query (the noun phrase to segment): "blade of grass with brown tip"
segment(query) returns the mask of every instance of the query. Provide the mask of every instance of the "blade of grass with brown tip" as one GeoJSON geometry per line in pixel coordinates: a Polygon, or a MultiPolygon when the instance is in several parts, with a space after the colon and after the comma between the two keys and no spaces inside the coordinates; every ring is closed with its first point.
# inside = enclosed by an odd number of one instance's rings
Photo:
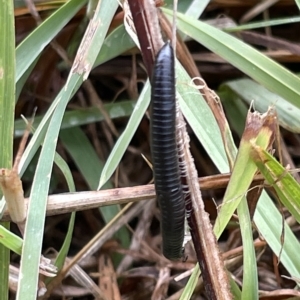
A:
{"type": "Polygon", "coordinates": [[[256,143],[265,149],[268,149],[274,140],[275,130],[275,118],[273,109],[269,109],[269,111],[262,115],[256,112],[253,113],[249,112],[247,117],[245,130],[240,143],[239,150],[235,163],[235,165],[230,180],[224,196],[223,202],[216,220],[214,231],[217,237],[219,237],[225,228],[242,198],[246,195],[250,185],[257,170],[257,168],[250,155],[252,147],[251,145],[251,141],[256,141],[256,143]]]}
{"type": "Polygon", "coordinates": [[[251,149],[251,141],[255,140],[263,146],[268,149],[273,142],[275,133],[275,115],[271,108],[266,114],[262,115],[255,112],[253,113],[249,112],[246,123],[246,127],[240,143],[239,151],[236,159],[231,178],[228,185],[220,211],[216,221],[215,228],[216,235],[219,237],[236,208],[238,214],[242,237],[244,250],[243,265],[244,267],[243,280],[242,299],[258,299],[258,281],[255,251],[253,245],[252,228],[249,210],[245,196],[257,169],[249,157],[249,152],[251,149]]]}

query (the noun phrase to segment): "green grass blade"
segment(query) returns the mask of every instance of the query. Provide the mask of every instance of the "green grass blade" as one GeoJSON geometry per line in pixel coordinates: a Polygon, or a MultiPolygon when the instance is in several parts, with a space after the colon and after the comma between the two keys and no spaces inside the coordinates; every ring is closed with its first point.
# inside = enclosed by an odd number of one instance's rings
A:
{"type": "Polygon", "coordinates": [[[94,68],[95,67],[131,49],[135,47],[135,44],[126,31],[124,25],[122,24],[112,31],[107,37],[98,55],[94,64],[94,68]]]}
{"type": "Polygon", "coordinates": [[[252,223],[250,217],[247,201],[246,197],[243,197],[240,203],[237,208],[238,215],[242,238],[243,250],[243,281],[241,299],[244,300],[258,300],[258,278],[257,265],[254,244],[253,245],[252,223]]]}
{"type": "Polygon", "coordinates": [[[56,99],[57,105],[49,124],[39,159],[34,179],[33,181],[27,220],[25,231],[20,271],[23,275],[20,279],[17,292],[17,300],[27,300],[36,298],[36,290],[38,279],[38,273],[40,256],[42,244],[43,230],[44,224],[48,190],[49,189],[51,170],[52,170],[55,151],[59,131],[66,106],[75,90],[89,74],[90,68],[93,64],[102,45],[112,18],[118,6],[117,2],[103,1],[98,4],[94,17],[91,21],[87,30],[87,34],[93,33],[89,38],[85,37],[79,50],[79,53],[75,59],[76,67],[72,69],[70,75],[66,84],[56,99]]]}
{"type": "MultiPolygon", "coordinates": [[[[74,161],[78,169],[82,175],[91,190],[97,190],[99,174],[103,168],[103,162],[99,158],[92,145],[87,137],[83,131],[78,127],[74,127],[60,131],[60,138],[64,146],[74,161]]],[[[105,188],[112,188],[112,185],[108,182],[105,186],[105,188]]]]}
{"type": "Polygon", "coordinates": [[[2,3],[0,13],[1,20],[0,35],[3,42],[0,43],[0,139],[1,143],[0,160],[0,167],[11,168],[12,164],[13,136],[11,135],[13,131],[14,110],[15,104],[14,100],[15,94],[15,85],[14,81],[15,75],[15,53],[14,49],[15,43],[14,29],[13,6],[10,0],[2,3]]]}
{"type": "Polygon", "coordinates": [[[223,30],[226,32],[234,32],[246,30],[250,30],[259,28],[263,28],[267,27],[274,26],[289,24],[296,23],[300,22],[300,17],[298,16],[294,16],[296,17],[292,17],[277,19],[269,20],[265,21],[255,22],[243,25],[236,26],[234,27],[224,28],[223,30]]]}
{"type": "MultiPolygon", "coordinates": [[[[105,120],[98,108],[94,107],[89,107],[87,108],[83,108],[78,110],[66,111],[62,122],[61,129],[65,129],[83,125],[85,125],[105,120]]],[[[121,102],[105,104],[104,107],[111,119],[130,116],[134,108],[136,101],[123,101],[121,102]]],[[[15,128],[14,134],[15,138],[20,137],[24,134],[25,129],[24,120],[22,119],[16,119],[14,128],[15,128]]],[[[37,116],[34,120],[34,125],[37,126],[42,122],[43,116],[37,116]]]]}
{"type": "MultiPolygon", "coordinates": [[[[276,93],[300,109],[300,79],[295,75],[277,63],[253,48],[236,38],[216,28],[198,20],[192,19],[180,13],[177,14],[178,22],[177,21],[178,27],[183,33],[188,35],[206,47],[226,60],[246,74],[270,90],[276,93]]],[[[173,15],[171,11],[166,9],[162,10],[169,16],[173,15]]]]}
{"type": "Polygon", "coordinates": [[[295,1],[297,5],[299,10],[300,10],[300,0],[295,0],[295,1]]]}
{"type": "MultiPolygon", "coordinates": [[[[15,98],[16,102],[17,102],[22,91],[23,87],[31,73],[35,66],[37,62],[39,57],[37,57],[37,59],[33,61],[33,62],[23,74],[19,79],[17,83],[16,84],[16,89],[15,98]]],[[[22,120],[23,122],[24,125],[24,120],[22,120]]]]}
{"type": "Polygon", "coordinates": [[[39,262],[41,253],[43,235],[43,231],[46,211],[47,198],[55,152],[56,142],[62,117],[73,90],[72,85],[78,80],[79,76],[73,76],[64,92],[64,96],[58,104],[57,108],[50,122],[46,136],[39,159],[32,186],[25,230],[23,247],[21,261],[20,273],[25,275],[20,277],[16,299],[36,299],[36,291],[38,279],[39,262]]]}
{"type": "Polygon", "coordinates": [[[207,6],[209,4],[210,0],[192,0],[187,9],[185,11],[181,10],[179,11],[190,17],[195,18],[199,18],[200,16],[207,6]]]}
{"type": "Polygon", "coordinates": [[[195,88],[190,85],[191,79],[182,66],[178,62],[176,65],[177,88],[180,107],[186,119],[192,128],[195,134],[213,161],[220,171],[225,173],[229,171],[228,163],[224,148],[220,130],[216,121],[210,109],[200,93],[195,88]],[[207,126],[208,123],[211,126],[207,126]]]}
{"type": "MultiPolygon", "coordinates": [[[[71,215],[68,227],[67,233],[62,246],[55,260],[55,265],[59,271],[63,266],[66,258],[71,244],[73,232],[75,221],[76,214],[74,211],[71,215]]],[[[54,159],[55,163],[59,168],[63,174],[67,182],[68,188],[70,192],[74,192],[76,191],[74,182],[71,171],[68,165],[58,153],[55,153],[54,159]]],[[[48,278],[48,280],[46,280],[46,284],[50,283],[52,278],[48,278]]]]}
{"type": "Polygon", "coordinates": [[[241,299],[241,295],[242,295],[241,291],[238,285],[231,276],[230,278],[230,286],[232,295],[234,300],[239,300],[241,299]]]}
{"type": "MultiPolygon", "coordinates": [[[[98,185],[99,172],[101,173],[104,165],[102,161],[98,157],[98,156],[84,132],[78,127],[74,127],[66,130],[62,130],[60,134],[60,138],[64,146],[69,153],[73,159],[80,172],[84,178],[88,185],[91,190],[96,190],[98,185]]],[[[111,205],[109,206],[105,206],[100,208],[101,213],[105,222],[107,223],[113,219],[120,211],[120,205],[111,205]]],[[[128,230],[124,227],[118,231],[115,236],[119,240],[120,240],[123,247],[128,247],[130,243],[130,239],[128,230]]],[[[102,187],[106,189],[113,187],[109,181],[102,187]]]]}
{"type": "Polygon", "coordinates": [[[273,141],[275,129],[273,123],[275,119],[272,111],[271,110],[263,115],[260,115],[256,112],[253,113],[249,112],[247,117],[245,130],[242,137],[234,166],[223,200],[218,216],[215,223],[214,231],[218,239],[219,238],[239,204],[243,197],[246,195],[257,169],[256,165],[253,161],[250,155],[252,151],[252,142],[255,142],[264,149],[269,147],[273,141]]]}
{"type": "MultiPolygon", "coordinates": [[[[44,138],[50,118],[61,96],[60,94],[53,102],[45,115],[42,119],[35,133],[29,143],[25,151],[20,163],[19,173],[22,175],[38,149],[44,138]]],[[[125,51],[129,49],[123,47],[117,48],[118,50],[116,53],[114,50],[118,44],[112,43],[114,44],[109,44],[109,41],[113,41],[117,42],[120,41],[120,36],[117,40],[113,38],[113,31],[105,40],[106,44],[111,46],[111,53],[114,53],[114,55],[118,55],[125,51]]],[[[76,116],[73,120],[74,115],[66,113],[66,123],[70,122],[69,124],[74,121],[73,125],[77,125],[89,123],[87,119],[83,120],[79,118],[78,123],[76,123],[76,116]],[[68,121],[68,117],[70,118],[68,121]]],[[[72,97],[78,89],[81,83],[82,82],[77,82],[76,87],[75,85],[73,90],[72,97]]],[[[132,105],[128,104],[129,106],[125,108],[123,107],[121,108],[126,110],[125,115],[132,109],[132,105]]],[[[98,61],[99,64],[108,59],[101,55],[101,60],[98,61]]],[[[18,135],[22,133],[25,127],[19,124],[23,128],[21,132],[18,132],[18,135]]],[[[124,43],[126,44],[127,39],[124,37],[124,43]]],[[[110,112],[113,115],[117,115],[117,113],[110,112]]],[[[97,120],[96,114],[92,116],[97,120]]],[[[109,59],[113,58],[115,56],[110,56],[109,59]]],[[[67,126],[63,128],[68,128],[70,125],[66,125],[67,126]]],[[[110,53],[108,50],[106,53],[110,53]]],[[[123,106],[126,106],[125,102],[123,106]]],[[[98,120],[101,120],[100,116],[98,120]]],[[[82,118],[85,119],[84,115],[82,118]]],[[[130,43],[132,46],[132,41],[130,43]]],[[[120,111],[120,115],[122,114],[120,111]]],[[[62,93],[63,91],[59,92],[62,93]]],[[[85,117],[88,118],[88,116],[85,117]]]]}
{"type": "Polygon", "coordinates": [[[18,236],[14,234],[7,229],[3,226],[0,225],[0,240],[1,246],[5,246],[6,247],[12,251],[14,251],[16,254],[21,255],[22,250],[23,240],[18,236]]]}
{"type": "MultiPolygon", "coordinates": [[[[0,168],[12,168],[13,142],[13,125],[14,117],[15,95],[15,41],[13,1],[1,1],[0,16],[1,23],[0,28],[0,34],[2,42],[0,42],[0,139],[1,143],[0,160],[0,168]]],[[[9,290],[8,286],[9,266],[10,258],[9,254],[10,250],[2,244],[0,246],[0,299],[4,300],[8,299],[9,290]]],[[[5,222],[0,222],[4,228],[9,229],[9,223],[5,222]]],[[[0,206],[4,208],[4,201],[2,198],[0,206]]]]}
{"type": "Polygon", "coordinates": [[[200,275],[200,270],[198,264],[197,264],[185,288],[182,294],[181,295],[179,300],[186,300],[191,299],[193,293],[198,281],[198,279],[200,275]]]}
{"type": "MultiPolygon", "coordinates": [[[[9,281],[9,273],[10,253],[9,248],[8,248],[4,245],[1,242],[0,247],[0,278],[1,282],[0,289],[0,297],[5,300],[8,299],[9,284],[8,279],[9,281]]],[[[3,226],[6,230],[10,230],[10,226],[9,222],[0,222],[0,226],[3,226]]]]}
{"type": "MultiPolygon", "coordinates": [[[[66,236],[64,240],[64,242],[56,258],[55,262],[55,266],[60,270],[63,266],[69,250],[72,238],[75,221],[75,218],[76,214],[74,211],[71,215],[66,236]]],[[[55,153],[55,155],[54,159],[55,163],[59,168],[63,174],[67,182],[68,188],[70,192],[74,192],[76,191],[74,182],[71,171],[68,165],[58,153],[55,153]]]]}
{"type": "Polygon", "coordinates": [[[254,221],[258,228],[260,233],[264,238],[273,251],[278,257],[281,252],[280,261],[285,267],[290,274],[296,278],[300,278],[300,265],[299,254],[300,249],[299,242],[290,228],[285,221],[284,224],[284,231],[281,225],[282,223],[282,216],[269,197],[264,190],[261,196],[257,205],[256,212],[254,216],[254,221]],[[284,243],[282,246],[282,234],[284,232],[284,243]]]}
{"type": "Polygon", "coordinates": [[[54,161],[62,173],[66,180],[68,188],[70,192],[75,192],[76,190],[74,181],[71,170],[65,160],[56,152],[54,157],[54,161]]]}
{"type": "Polygon", "coordinates": [[[271,106],[275,107],[276,111],[278,115],[278,120],[280,125],[288,130],[296,133],[300,133],[300,126],[299,122],[300,116],[300,109],[287,101],[281,97],[271,92],[259,84],[249,79],[239,79],[237,80],[230,81],[223,84],[221,89],[228,87],[232,92],[250,105],[252,102],[255,109],[261,112],[265,111],[271,106]]]}
{"type": "Polygon", "coordinates": [[[30,67],[35,60],[41,53],[43,50],[50,42],[83,6],[87,1],[85,0],[70,0],[56,11],[31,33],[16,49],[16,82],[18,82],[24,74],[30,67]]]}
{"type": "Polygon", "coordinates": [[[73,232],[75,222],[76,212],[72,212],[71,215],[68,227],[68,230],[62,246],[57,256],[55,262],[55,266],[59,269],[57,270],[61,270],[65,262],[65,260],[69,251],[71,243],[73,232]]]}
{"type": "Polygon", "coordinates": [[[125,129],[122,134],[117,141],[106,162],[103,168],[100,178],[99,182],[98,189],[101,189],[104,184],[108,181],[116,169],[124,154],[132,138],[135,133],[140,122],[145,112],[149,105],[150,101],[150,84],[148,79],[140,95],[133,112],[129,120],[125,129]]]}
{"type": "Polygon", "coordinates": [[[275,190],[277,195],[282,203],[289,211],[300,224],[300,185],[290,173],[271,155],[260,147],[252,144],[252,149],[251,156],[254,161],[262,174],[267,181],[275,190]]]}

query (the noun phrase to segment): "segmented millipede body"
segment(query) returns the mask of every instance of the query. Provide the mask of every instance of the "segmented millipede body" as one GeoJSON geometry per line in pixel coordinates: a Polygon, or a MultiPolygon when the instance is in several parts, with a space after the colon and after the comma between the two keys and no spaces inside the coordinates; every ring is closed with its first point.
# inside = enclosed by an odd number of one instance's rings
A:
{"type": "Polygon", "coordinates": [[[180,176],[176,139],[176,103],[175,99],[176,95],[175,86],[174,54],[171,46],[168,41],[158,53],[154,66],[152,81],[151,102],[152,102],[151,117],[151,134],[152,156],[154,175],[155,187],[157,198],[161,212],[161,226],[163,241],[163,253],[166,258],[171,259],[178,259],[182,257],[182,246],[184,235],[184,229],[185,207],[180,176]]]}

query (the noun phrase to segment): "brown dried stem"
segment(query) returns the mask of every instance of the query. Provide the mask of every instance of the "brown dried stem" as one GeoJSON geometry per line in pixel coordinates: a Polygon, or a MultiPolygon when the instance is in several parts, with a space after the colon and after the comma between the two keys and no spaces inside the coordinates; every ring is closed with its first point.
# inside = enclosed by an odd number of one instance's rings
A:
{"type": "Polygon", "coordinates": [[[128,2],[133,22],[140,45],[142,57],[150,79],[152,76],[152,70],[155,58],[157,53],[163,45],[163,41],[161,35],[160,29],[157,16],[157,10],[154,1],[140,0],[128,0],[128,2]]]}
{"type": "Polygon", "coordinates": [[[0,169],[0,186],[2,190],[8,209],[12,221],[17,224],[19,228],[22,235],[24,234],[25,223],[26,219],[26,215],[27,209],[25,205],[24,193],[21,180],[18,174],[18,169],[21,158],[23,154],[30,131],[31,126],[33,121],[30,121],[27,125],[24,134],[20,143],[13,167],[12,169],[6,169],[4,168],[0,169]]]}
{"type": "Polygon", "coordinates": [[[205,289],[208,295],[209,299],[221,300],[222,299],[232,299],[232,297],[229,286],[229,280],[224,266],[224,262],[219,252],[216,238],[208,215],[205,210],[195,166],[194,161],[190,152],[189,143],[189,138],[187,134],[185,123],[181,112],[178,115],[178,126],[177,139],[180,144],[179,152],[182,165],[183,163],[183,173],[182,177],[186,186],[187,184],[186,207],[186,211],[187,217],[195,250],[205,285],[205,289]]]}
{"type": "MultiPolygon", "coordinates": [[[[146,185],[133,187],[119,188],[96,191],[88,191],[72,193],[68,193],[49,195],[47,203],[47,216],[57,215],[90,209],[117,204],[122,204],[130,202],[138,202],[144,200],[149,200],[155,198],[155,194],[154,185],[146,185]]],[[[231,174],[219,174],[216,175],[199,178],[199,183],[201,187],[201,190],[207,190],[223,188],[227,186],[231,174]]],[[[1,221],[12,221],[8,210],[6,210],[1,221]]],[[[262,178],[261,174],[254,177],[253,184],[258,184],[262,178]]],[[[29,199],[25,197],[25,207],[27,207],[29,199]]]]}

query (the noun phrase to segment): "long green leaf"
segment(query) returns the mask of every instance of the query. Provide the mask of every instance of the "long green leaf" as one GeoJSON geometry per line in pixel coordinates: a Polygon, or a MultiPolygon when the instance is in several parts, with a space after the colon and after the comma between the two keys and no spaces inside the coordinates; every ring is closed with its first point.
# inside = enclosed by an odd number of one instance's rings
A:
{"type": "Polygon", "coordinates": [[[265,21],[255,22],[247,24],[237,26],[233,27],[226,28],[222,29],[227,32],[235,32],[245,30],[249,30],[258,28],[262,28],[271,26],[275,26],[287,24],[296,23],[300,22],[300,17],[298,16],[294,16],[296,17],[292,17],[277,19],[269,20],[265,21]]]}
{"type": "Polygon", "coordinates": [[[265,191],[264,190],[261,196],[257,205],[256,212],[254,216],[254,221],[258,228],[260,233],[274,252],[278,257],[280,253],[280,262],[283,264],[290,274],[296,278],[300,278],[300,260],[298,259],[300,251],[299,241],[294,234],[286,222],[284,222],[284,230],[281,225],[282,223],[282,215],[278,210],[265,191]],[[284,242],[282,245],[282,234],[284,231],[284,242]]]}
{"type": "Polygon", "coordinates": [[[278,115],[278,120],[280,125],[288,130],[296,133],[300,133],[300,126],[299,122],[300,116],[300,109],[296,107],[281,97],[271,92],[262,86],[252,80],[248,79],[240,79],[236,80],[230,81],[222,85],[221,90],[227,87],[235,94],[243,100],[247,102],[249,105],[253,103],[253,107],[257,110],[263,112],[267,110],[269,106],[274,106],[278,115]]]}
{"type": "MultiPolygon", "coordinates": [[[[68,253],[70,248],[73,232],[75,222],[75,218],[76,214],[74,211],[71,215],[70,219],[66,236],[64,240],[64,242],[56,258],[55,262],[55,266],[60,270],[63,266],[68,253]]],[[[68,188],[70,192],[74,192],[76,191],[74,182],[71,171],[68,165],[58,153],[55,153],[55,157],[54,158],[55,164],[59,167],[65,178],[67,182],[68,188]]]]}
{"type": "MultiPolygon", "coordinates": [[[[22,175],[38,149],[43,140],[44,139],[49,122],[49,120],[60,98],[59,96],[55,99],[39,124],[39,125],[28,145],[22,157],[20,164],[19,173],[22,175]]],[[[95,66],[108,60],[132,48],[133,43],[126,32],[122,35],[121,33],[124,32],[124,28],[120,27],[118,32],[117,39],[115,36],[116,30],[110,33],[105,40],[105,51],[100,51],[94,64],[95,66]]],[[[76,125],[80,125],[80,121],[83,124],[88,123],[88,120],[80,120],[81,117],[73,119],[72,113],[68,114],[67,112],[66,118],[70,117],[68,121],[72,124],[73,120],[76,125]]],[[[78,82],[74,87],[72,95],[73,96],[79,87],[81,82],[78,82]]],[[[132,106],[126,108],[125,114],[127,114],[128,110],[132,109],[132,106]]],[[[93,120],[97,120],[96,116],[90,116],[96,118],[93,120]]],[[[110,114],[114,115],[113,110],[110,114]]],[[[0,214],[3,209],[1,208],[0,214]]],[[[70,125],[68,125],[64,128],[66,128],[70,125]]]]}
{"type": "MultiPolygon", "coordinates": [[[[0,160],[0,168],[12,168],[13,146],[13,129],[15,98],[15,44],[14,21],[13,1],[1,1],[0,16],[1,23],[0,26],[0,34],[1,38],[0,47],[0,139],[1,143],[0,160]]],[[[1,244],[0,247],[0,299],[4,300],[8,299],[8,280],[10,256],[9,255],[9,249],[1,244]]],[[[5,223],[1,222],[2,226],[9,230],[9,223],[5,223]]],[[[4,201],[2,198],[0,206],[4,207],[4,201]]]]}
{"type": "Polygon", "coordinates": [[[117,141],[106,162],[103,168],[100,178],[99,182],[98,189],[101,189],[102,187],[109,179],[115,171],[125,152],[132,138],[135,133],[138,126],[145,112],[149,105],[150,99],[150,84],[148,80],[145,85],[141,94],[140,95],[134,110],[130,118],[124,131],[117,141]]]}
{"type": "MultiPolygon", "coordinates": [[[[300,79],[295,75],[277,63],[253,48],[236,38],[218,29],[203,22],[188,17],[178,12],[178,28],[184,33],[188,35],[206,47],[226,60],[246,74],[272,91],[284,98],[289,102],[299,108],[300,108],[300,79]]],[[[172,15],[171,10],[163,9],[166,14],[170,16],[172,15]]]]}
{"type": "MultiPolygon", "coordinates": [[[[104,118],[98,108],[94,107],[90,107],[77,110],[67,111],[66,112],[63,118],[61,129],[65,129],[97,122],[104,120],[104,118]]],[[[104,107],[111,119],[130,116],[133,110],[135,105],[135,101],[121,101],[123,102],[111,103],[105,104],[104,107]]],[[[15,138],[23,136],[26,127],[23,119],[19,119],[15,121],[15,130],[14,134],[15,138]]],[[[34,125],[37,126],[41,123],[44,117],[42,116],[37,116],[34,120],[34,125]]]]}
{"type": "Polygon", "coordinates": [[[187,73],[179,63],[176,64],[177,86],[178,96],[180,107],[185,117],[204,148],[210,156],[212,160],[221,172],[225,173],[229,172],[228,163],[219,127],[212,112],[200,93],[195,88],[190,85],[191,79],[187,73]]]}
{"type": "Polygon", "coordinates": [[[126,31],[124,25],[122,24],[112,31],[105,40],[103,46],[100,51],[94,64],[94,68],[95,67],[121,54],[122,53],[127,51],[136,46],[126,31]]]}
{"type": "Polygon", "coordinates": [[[32,190],[29,203],[27,219],[24,236],[24,240],[21,261],[20,273],[25,275],[20,277],[17,293],[17,299],[36,299],[36,292],[38,277],[39,264],[42,246],[43,231],[45,219],[47,199],[55,151],[56,143],[62,117],[66,106],[73,90],[72,86],[79,78],[78,74],[77,77],[73,76],[64,92],[64,96],[58,104],[57,108],[50,122],[46,136],[39,159],[32,186],[32,190]]]}
{"type": "Polygon", "coordinates": [[[25,231],[23,248],[20,271],[23,275],[20,279],[17,292],[17,299],[27,300],[36,298],[36,292],[38,277],[39,262],[42,244],[43,231],[48,190],[50,182],[50,178],[58,135],[65,109],[74,91],[82,82],[87,77],[99,51],[102,45],[112,18],[118,6],[118,2],[102,1],[98,4],[94,17],[91,21],[87,30],[88,38],[86,35],[75,60],[76,62],[75,66],[71,71],[70,75],[65,87],[61,91],[57,98],[57,106],[50,121],[43,145],[33,183],[28,210],[28,216],[25,231]]]}
{"type": "Polygon", "coordinates": [[[249,210],[246,197],[243,197],[240,203],[237,208],[238,217],[241,230],[243,249],[243,282],[241,300],[258,300],[258,276],[255,251],[253,240],[252,227],[252,223],[250,217],[249,210]]]}
{"type": "Polygon", "coordinates": [[[23,75],[29,68],[35,60],[49,43],[83,6],[88,0],[70,0],[55,12],[39,26],[17,47],[16,52],[16,82],[18,82],[23,75]]]}
{"type": "Polygon", "coordinates": [[[262,174],[269,184],[275,189],[276,193],[280,200],[298,222],[300,224],[300,185],[295,179],[273,156],[263,149],[253,143],[252,148],[251,156],[254,161],[262,174]]]}

